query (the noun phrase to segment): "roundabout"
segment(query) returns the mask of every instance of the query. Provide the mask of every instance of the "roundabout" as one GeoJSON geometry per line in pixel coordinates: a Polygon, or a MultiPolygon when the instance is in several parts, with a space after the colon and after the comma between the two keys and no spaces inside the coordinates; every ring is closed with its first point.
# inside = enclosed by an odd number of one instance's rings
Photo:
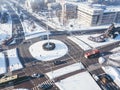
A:
{"type": "Polygon", "coordinates": [[[50,44],[50,49],[47,48],[46,50],[46,46],[44,49],[44,46],[48,45],[48,40],[40,41],[35,43],[29,47],[29,51],[34,58],[38,60],[44,61],[48,61],[56,59],[61,57],[65,55],[66,53],[67,55],[68,49],[68,48],[66,44],[58,40],[52,39],[51,41],[50,39],[49,46],[50,44]],[[52,44],[52,49],[51,47],[52,44]]]}

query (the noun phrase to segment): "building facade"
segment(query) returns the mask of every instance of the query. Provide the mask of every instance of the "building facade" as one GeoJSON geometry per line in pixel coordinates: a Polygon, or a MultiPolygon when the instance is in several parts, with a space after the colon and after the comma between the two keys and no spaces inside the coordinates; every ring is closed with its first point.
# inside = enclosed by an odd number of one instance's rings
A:
{"type": "Polygon", "coordinates": [[[120,23],[120,8],[119,10],[120,6],[116,7],[118,6],[111,7],[103,5],[95,4],[89,4],[91,5],[86,4],[82,4],[80,5],[79,6],[77,10],[78,10],[78,19],[81,23],[82,24],[88,26],[92,26],[105,25],[113,23],[120,23]]]}

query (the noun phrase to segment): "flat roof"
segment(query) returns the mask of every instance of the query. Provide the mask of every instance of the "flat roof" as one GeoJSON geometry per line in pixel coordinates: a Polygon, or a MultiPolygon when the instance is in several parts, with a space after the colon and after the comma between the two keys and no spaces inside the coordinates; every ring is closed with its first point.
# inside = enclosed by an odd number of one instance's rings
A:
{"type": "Polygon", "coordinates": [[[55,83],[60,89],[61,90],[82,90],[80,89],[85,90],[101,90],[101,89],[95,81],[87,71],[80,73],[67,78],[62,80],[59,82],[55,83]]]}

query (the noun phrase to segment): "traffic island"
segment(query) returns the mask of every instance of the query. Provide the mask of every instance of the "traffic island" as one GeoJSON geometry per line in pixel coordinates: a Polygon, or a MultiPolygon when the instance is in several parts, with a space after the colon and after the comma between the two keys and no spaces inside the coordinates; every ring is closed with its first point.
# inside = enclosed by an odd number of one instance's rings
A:
{"type": "Polygon", "coordinates": [[[59,40],[57,40],[51,39],[50,41],[46,40],[43,40],[35,43],[30,46],[29,49],[30,54],[36,59],[42,61],[48,61],[56,59],[62,57],[68,53],[68,49],[67,45],[63,42],[59,40]],[[47,46],[48,44],[49,41],[49,46],[47,46]]]}

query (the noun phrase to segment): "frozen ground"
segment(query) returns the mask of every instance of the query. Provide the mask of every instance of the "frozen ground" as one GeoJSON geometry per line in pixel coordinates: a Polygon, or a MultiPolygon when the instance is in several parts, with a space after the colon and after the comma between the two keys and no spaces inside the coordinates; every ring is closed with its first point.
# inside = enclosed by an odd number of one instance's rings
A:
{"type": "Polygon", "coordinates": [[[23,68],[23,67],[18,57],[16,49],[10,49],[12,50],[7,50],[8,60],[9,58],[9,63],[10,71],[18,70],[23,68]]]}
{"type": "Polygon", "coordinates": [[[47,31],[41,27],[33,21],[28,20],[24,20],[22,23],[23,29],[25,33],[25,35],[29,35],[42,32],[43,32],[47,31]]]}
{"type": "Polygon", "coordinates": [[[113,49],[112,48],[111,52],[120,52],[120,47],[118,47],[113,49]]]}
{"type": "Polygon", "coordinates": [[[63,75],[67,74],[71,72],[75,72],[73,71],[84,69],[84,65],[83,67],[82,63],[76,63],[71,65],[70,65],[56,70],[48,72],[49,73],[46,73],[50,79],[52,79],[63,75]]]}
{"type": "Polygon", "coordinates": [[[55,83],[60,89],[61,90],[101,90],[99,86],[98,85],[87,71],[85,72],[84,72],[74,75],[62,80],[59,82],[55,83]]]}
{"type": "MultiPolygon", "coordinates": [[[[84,50],[88,50],[92,48],[102,47],[102,46],[106,45],[117,42],[120,40],[120,35],[119,35],[114,39],[107,39],[106,42],[98,42],[100,43],[94,42],[88,39],[89,36],[92,36],[90,35],[83,35],[79,36],[75,36],[67,37],[78,45],[84,50]]],[[[92,34],[93,37],[97,35],[100,35],[98,34],[92,34]]]]}
{"type": "Polygon", "coordinates": [[[7,23],[1,24],[0,22],[0,44],[5,40],[11,38],[12,36],[12,22],[10,16],[9,19],[7,23]]]}
{"type": "MultiPolygon", "coordinates": [[[[25,36],[26,41],[28,39],[29,39],[37,37],[44,35],[47,35],[47,27],[46,25],[46,30],[40,26],[35,22],[24,14],[23,15],[24,19],[23,23],[21,20],[21,22],[25,36]]],[[[13,10],[15,11],[18,16],[19,16],[21,15],[17,12],[17,8],[16,10],[12,5],[13,10]]],[[[48,33],[50,34],[49,31],[48,33]]],[[[22,11],[21,13],[23,13],[22,11]]]]}
{"type": "Polygon", "coordinates": [[[34,44],[30,46],[29,50],[32,56],[38,60],[45,61],[53,60],[61,57],[65,55],[68,51],[68,47],[62,42],[58,40],[51,40],[49,41],[55,43],[55,49],[50,51],[45,51],[42,46],[44,46],[42,45],[48,42],[48,40],[42,40],[44,41],[40,41],[36,43],[34,43],[34,44]]]}
{"type": "Polygon", "coordinates": [[[2,53],[0,53],[0,74],[2,74],[6,73],[6,68],[5,55],[2,53]]]}
{"type": "Polygon", "coordinates": [[[120,52],[116,53],[115,53],[109,56],[109,58],[120,62],[120,52]]]}
{"type": "Polygon", "coordinates": [[[117,67],[107,66],[103,67],[105,66],[102,67],[102,68],[105,72],[106,73],[110,75],[116,84],[120,87],[120,71],[117,67]]]}

